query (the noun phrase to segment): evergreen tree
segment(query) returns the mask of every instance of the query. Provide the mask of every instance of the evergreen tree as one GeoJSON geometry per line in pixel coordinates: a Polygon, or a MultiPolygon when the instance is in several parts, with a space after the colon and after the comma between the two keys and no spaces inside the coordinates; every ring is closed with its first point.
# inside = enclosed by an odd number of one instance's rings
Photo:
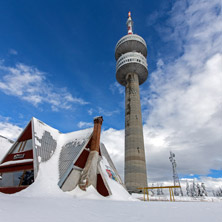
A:
{"type": "MultiPolygon", "coordinates": [[[[157,191],[157,195],[161,195],[160,190],[160,188],[158,188],[157,191]]],[[[159,187],[159,184],[157,184],[157,187],[159,187]]]]}
{"type": "Polygon", "coordinates": [[[197,197],[197,186],[195,182],[195,180],[193,180],[193,184],[192,188],[193,190],[192,197],[197,197]]]}
{"type": "Polygon", "coordinates": [[[222,188],[218,188],[220,189],[216,190],[215,195],[217,197],[222,197],[222,188]]]}
{"type": "Polygon", "coordinates": [[[199,183],[197,183],[197,196],[199,197],[203,196],[201,186],[200,187],[199,183]]]}
{"type": "MultiPolygon", "coordinates": [[[[154,196],[155,194],[154,189],[151,189],[151,196],[154,196]]],[[[152,187],[154,187],[154,184],[152,184],[152,187]]]]}
{"type": "Polygon", "coordinates": [[[204,183],[201,183],[202,192],[204,196],[208,196],[205,185],[204,183]]]}
{"type": "Polygon", "coordinates": [[[186,190],[187,196],[191,196],[190,186],[189,185],[188,181],[186,181],[186,190]]]}
{"type": "MultiPolygon", "coordinates": [[[[163,188],[160,189],[161,196],[162,195],[164,195],[163,188]]],[[[161,182],[161,184],[161,188],[163,185],[161,182]]]]}

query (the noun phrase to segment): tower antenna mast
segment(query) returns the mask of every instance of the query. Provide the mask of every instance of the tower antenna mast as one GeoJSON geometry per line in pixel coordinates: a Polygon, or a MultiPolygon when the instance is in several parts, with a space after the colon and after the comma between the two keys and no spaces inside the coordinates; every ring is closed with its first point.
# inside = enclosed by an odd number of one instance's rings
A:
{"type": "Polygon", "coordinates": [[[182,196],[183,196],[182,187],[181,189],[179,178],[176,170],[177,164],[176,165],[175,155],[174,153],[170,151],[170,158],[169,156],[170,161],[172,164],[173,174],[174,186],[180,186],[180,191],[178,192],[177,188],[174,188],[174,192],[175,196],[179,196],[179,192],[181,195],[182,196]]]}

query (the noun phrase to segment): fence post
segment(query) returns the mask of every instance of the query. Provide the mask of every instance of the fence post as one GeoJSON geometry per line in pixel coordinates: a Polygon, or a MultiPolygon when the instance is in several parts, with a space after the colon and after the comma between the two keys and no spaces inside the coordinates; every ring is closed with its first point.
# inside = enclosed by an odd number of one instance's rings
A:
{"type": "Polygon", "coordinates": [[[149,201],[149,191],[150,190],[146,189],[147,193],[147,201],[149,201]]]}
{"type": "Polygon", "coordinates": [[[144,202],[145,200],[145,188],[143,188],[144,194],[144,202]]]}
{"type": "Polygon", "coordinates": [[[169,188],[170,196],[170,201],[172,201],[171,192],[171,188],[169,188]]]}

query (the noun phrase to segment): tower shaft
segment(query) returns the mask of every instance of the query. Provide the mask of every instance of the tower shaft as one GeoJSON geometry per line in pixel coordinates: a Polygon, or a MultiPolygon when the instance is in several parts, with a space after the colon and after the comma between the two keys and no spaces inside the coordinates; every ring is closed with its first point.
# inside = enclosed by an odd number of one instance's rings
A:
{"type": "Polygon", "coordinates": [[[133,192],[138,192],[138,187],[147,187],[147,183],[146,164],[145,158],[144,143],[142,121],[141,106],[140,101],[139,82],[138,75],[134,73],[130,73],[126,76],[125,99],[125,184],[128,191],[133,192]]]}
{"type": "Polygon", "coordinates": [[[115,48],[116,70],[116,78],[119,83],[125,87],[125,172],[124,170],[125,178],[125,183],[126,187],[129,192],[140,192],[137,188],[147,187],[147,179],[146,166],[144,145],[143,132],[140,98],[139,85],[143,84],[146,80],[148,76],[148,67],[146,59],[147,55],[147,48],[145,40],[141,36],[134,34],[132,29],[133,23],[130,11],[128,15],[127,25],[128,35],[123,36],[117,43],[115,48]]]}

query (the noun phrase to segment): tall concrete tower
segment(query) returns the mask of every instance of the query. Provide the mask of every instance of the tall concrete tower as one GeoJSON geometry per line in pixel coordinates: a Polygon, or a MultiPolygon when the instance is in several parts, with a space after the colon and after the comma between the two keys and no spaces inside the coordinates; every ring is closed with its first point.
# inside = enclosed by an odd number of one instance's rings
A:
{"type": "Polygon", "coordinates": [[[131,13],[129,12],[127,21],[128,35],[123,36],[116,45],[115,52],[115,58],[117,62],[116,67],[116,78],[119,83],[125,87],[125,183],[126,187],[129,192],[139,192],[136,188],[141,187],[147,187],[147,177],[144,144],[142,121],[139,86],[145,82],[148,76],[148,68],[146,59],[147,53],[147,48],[145,40],[141,37],[139,35],[133,34],[133,22],[131,18],[131,13]]]}

